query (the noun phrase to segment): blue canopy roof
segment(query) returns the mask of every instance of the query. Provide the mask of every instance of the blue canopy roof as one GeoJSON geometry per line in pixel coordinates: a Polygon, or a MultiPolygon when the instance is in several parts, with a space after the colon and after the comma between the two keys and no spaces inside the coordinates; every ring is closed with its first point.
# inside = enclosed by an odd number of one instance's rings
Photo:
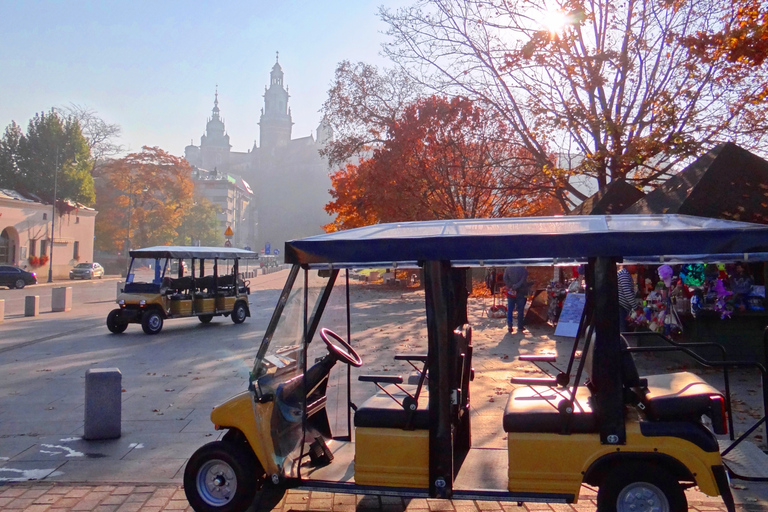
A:
{"type": "Polygon", "coordinates": [[[202,259],[247,259],[258,258],[258,254],[254,252],[236,248],[214,247],[176,246],[155,246],[139,249],[131,250],[130,255],[135,258],[178,258],[189,259],[193,258],[202,259]]]}
{"type": "Polygon", "coordinates": [[[625,261],[645,262],[768,260],[768,226],[756,224],[682,215],[593,215],[489,219],[464,219],[380,224],[289,241],[285,245],[285,261],[317,267],[408,266],[431,260],[451,260],[455,266],[499,265],[516,263],[525,265],[581,262],[591,257],[624,257],[625,261]]]}

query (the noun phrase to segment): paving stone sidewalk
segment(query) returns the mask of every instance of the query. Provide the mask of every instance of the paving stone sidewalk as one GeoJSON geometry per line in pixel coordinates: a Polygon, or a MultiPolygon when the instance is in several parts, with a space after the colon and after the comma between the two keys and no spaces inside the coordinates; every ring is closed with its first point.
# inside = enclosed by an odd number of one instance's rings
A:
{"type": "MultiPolygon", "coordinates": [[[[186,499],[183,488],[179,486],[145,485],[132,486],[40,483],[17,483],[0,486],[0,510],[7,511],[40,512],[86,511],[101,512],[134,512],[193,511],[186,499]]],[[[289,490],[282,499],[272,510],[276,512],[302,511],[335,512],[375,511],[382,512],[520,512],[524,511],[547,512],[592,512],[596,510],[594,493],[582,496],[579,503],[572,505],[560,504],[526,503],[521,507],[514,503],[487,501],[455,501],[439,499],[404,499],[396,497],[361,496],[346,494],[309,491],[289,490]]],[[[689,502],[689,510],[704,512],[726,511],[722,501],[714,498],[709,500],[689,502]]],[[[737,504],[737,510],[752,511],[768,511],[768,502],[737,504]]]]}

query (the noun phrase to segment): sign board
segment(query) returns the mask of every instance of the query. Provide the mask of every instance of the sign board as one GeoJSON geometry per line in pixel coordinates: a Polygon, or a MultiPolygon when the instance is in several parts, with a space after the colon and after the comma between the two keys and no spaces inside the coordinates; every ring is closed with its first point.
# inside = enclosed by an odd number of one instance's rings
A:
{"type": "Polygon", "coordinates": [[[275,249],[273,252],[274,255],[276,256],[280,254],[280,253],[279,249],[275,249]]]}
{"type": "Polygon", "coordinates": [[[225,237],[232,237],[234,233],[231,227],[232,226],[228,226],[224,234],[225,237]]]}
{"type": "Polygon", "coordinates": [[[577,336],[579,325],[585,305],[585,301],[586,297],[584,293],[568,293],[565,299],[554,334],[558,336],[573,337],[577,336]]]}
{"type": "Polygon", "coordinates": [[[224,244],[224,248],[225,247],[229,248],[232,247],[231,241],[230,240],[226,240],[224,244]]]}
{"type": "Polygon", "coordinates": [[[265,253],[266,255],[270,255],[271,253],[271,244],[270,242],[266,242],[265,247],[265,253]]]}

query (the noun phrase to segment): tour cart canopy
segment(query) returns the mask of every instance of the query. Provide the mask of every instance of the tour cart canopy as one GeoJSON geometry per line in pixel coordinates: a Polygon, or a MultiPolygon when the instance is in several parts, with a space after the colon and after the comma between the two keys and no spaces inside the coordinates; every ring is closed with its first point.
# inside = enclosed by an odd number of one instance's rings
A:
{"type": "Polygon", "coordinates": [[[709,262],[744,260],[755,261],[768,261],[768,226],[750,223],[682,215],[657,215],[564,216],[488,219],[464,219],[380,224],[289,241],[285,245],[285,262],[316,268],[341,268],[383,266],[413,267],[425,261],[449,260],[455,267],[511,264],[540,265],[584,263],[588,258],[600,257],[621,258],[628,263],[672,263],[696,261],[709,262]]]}
{"type": "Polygon", "coordinates": [[[243,249],[218,247],[170,246],[155,246],[130,251],[130,256],[134,258],[157,258],[208,259],[255,259],[259,257],[257,253],[243,249]]]}

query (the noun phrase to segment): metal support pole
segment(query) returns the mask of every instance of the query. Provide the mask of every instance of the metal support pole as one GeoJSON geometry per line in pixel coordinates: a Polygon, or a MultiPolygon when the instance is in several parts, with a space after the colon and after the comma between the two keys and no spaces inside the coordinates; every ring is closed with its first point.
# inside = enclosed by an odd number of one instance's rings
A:
{"type": "Polygon", "coordinates": [[[54,191],[52,213],[50,243],[49,270],[48,268],[48,284],[53,281],[52,277],[53,257],[55,225],[56,209],[57,189],[58,161],[58,147],[57,145],[55,158],[54,179],[54,191]]]}

